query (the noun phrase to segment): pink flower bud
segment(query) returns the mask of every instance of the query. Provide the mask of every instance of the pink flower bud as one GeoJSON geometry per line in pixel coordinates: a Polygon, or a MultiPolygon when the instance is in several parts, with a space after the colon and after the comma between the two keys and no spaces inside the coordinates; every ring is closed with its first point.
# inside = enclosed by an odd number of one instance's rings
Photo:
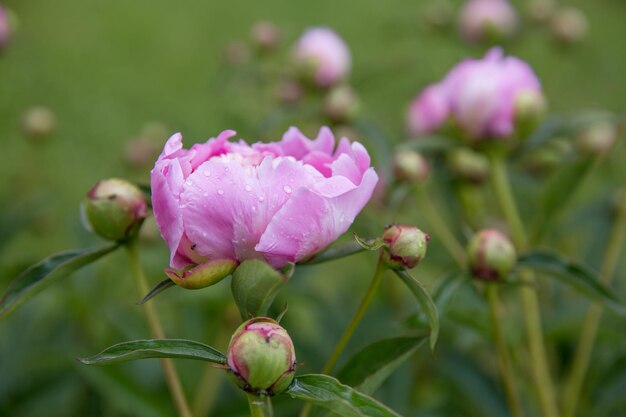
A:
{"type": "Polygon", "coordinates": [[[414,136],[418,136],[430,133],[440,127],[447,118],[449,114],[449,102],[446,91],[444,86],[440,84],[434,84],[424,89],[411,103],[407,115],[407,124],[409,133],[414,136]]]}
{"type": "Polygon", "coordinates": [[[336,148],[334,136],[328,128],[322,128],[315,140],[307,139],[297,128],[290,128],[278,142],[248,144],[243,141],[233,142],[227,141],[236,132],[226,131],[204,143],[194,145],[189,149],[183,149],[182,135],[176,133],[167,142],[151,173],[153,211],[161,233],[171,251],[170,267],[181,271],[212,260],[228,259],[239,262],[249,259],[263,259],[276,268],[310,257],[330,244],[346,231],[370,198],[378,179],[366,150],[360,143],[343,138],[336,148]]]}
{"type": "Polygon", "coordinates": [[[389,267],[393,269],[410,269],[415,267],[425,256],[430,236],[414,226],[396,225],[389,225],[386,229],[382,237],[382,239],[385,244],[384,260],[389,267]]]}
{"type": "Polygon", "coordinates": [[[7,45],[11,37],[12,32],[11,27],[11,20],[8,12],[5,8],[0,5],[0,50],[7,45]]]}
{"type": "Polygon", "coordinates": [[[468,255],[470,271],[475,278],[488,281],[499,280],[506,278],[517,261],[517,257],[515,249],[508,237],[499,231],[492,229],[485,229],[475,234],[468,244],[468,255]]]}
{"type": "Polygon", "coordinates": [[[569,7],[557,10],[557,12],[553,15],[550,26],[552,33],[557,40],[565,44],[569,44],[577,42],[584,38],[588,29],[588,20],[585,14],[579,9],[569,7]]]}
{"type": "Polygon", "coordinates": [[[274,395],[283,392],[291,383],[295,375],[296,365],[296,358],[293,343],[286,330],[275,321],[269,318],[255,318],[243,323],[232,336],[228,349],[227,358],[230,374],[237,385],[247,392],[259,395],[274,395]]]}
{"type": "Polygon", "coordinates": [[[281,36],[278,28],[272,22],[266,21],[259,21],[251,28],[251,37],[254,43],[264,50],[268,51],[274,49],[279,45],[281,36]]]}
{"type": "Polygon", "coordinates": [[[507,0],[468,0],[461,12],[460,17],[460,30],[462,35],[466,40],[474,42],[496,39],[508,38],[514,33],[517,27],[517,14],[513,8],[507,0]]]}
{"type": "Polygon", "coordinates": [[[328,28],[319,27],[308,29],[300,38],[295,47],[294,55],[296,62],[300,68],[306,75],[310,75],[315,84],[321,87],[328,87],[347,77],[349,71],[351,66],[351,58],[349,49],[343,40],[332,30],[328,28]]]}

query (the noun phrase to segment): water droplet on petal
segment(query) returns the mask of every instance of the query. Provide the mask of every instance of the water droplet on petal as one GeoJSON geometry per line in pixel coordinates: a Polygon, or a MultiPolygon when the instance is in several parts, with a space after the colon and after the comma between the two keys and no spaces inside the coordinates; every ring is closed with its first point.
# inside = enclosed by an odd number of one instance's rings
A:
{"type": "Polygon", "coordinates": [[[204,169],[203,174],[205,177],[210,177],[211,173],[209,170],[205,170],[204,169]]]}
{"type": "Polygon", "coordinates": [[[204,194],[203,192],[203,197],[208,197],[209,195],[206,191],[204,194]]]}
{"type": "Polygon", "coordinates": [[[190,186],[194,184],[193,183],[191,180],[188,180],[187,179],[186,184],[190,186]]]}
{"type": "Polygon", "coordinates": [[[220,189],[216,192],[220,195],[224,195],[224,190],[220,189]]]}
{"type": "Polygon", "coordinates": [[[263,196],[259,196],[258,198],[259,202],[263,202],[265,199],[265,197],[263,196]]]}
{"type": "Polygon", "coordinates": [[[292,188],[290,186],[286,185],[283,188],[284,192],[288,194],[290,194],[292,192],[292,188]]]}
{"type": "Polygon", "coordinates": [[[246,185],[245,188],[245,189],[247,192],[251,192],[252,188],[250,185],[246,185]]]}

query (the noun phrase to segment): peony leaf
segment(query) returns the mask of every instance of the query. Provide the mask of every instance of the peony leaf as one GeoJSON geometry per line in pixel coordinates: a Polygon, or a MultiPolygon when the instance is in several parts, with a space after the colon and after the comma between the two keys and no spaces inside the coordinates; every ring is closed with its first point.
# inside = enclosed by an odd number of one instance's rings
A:
{"type": "Polygon", "coordinates": [[[226,363],[226,358],[224,354],[217,350],[207,345],[195,341],[180,339],[154,339],[150,340],[140,340],[125,342],[114,345],[91,357],[77,359],[82,363],[90,365],[97,364],[107,364],[153,358],[170,358],[191,359],[200,360],[222,365],[226,363]]]}
{"type": "Polygon", "coordinates": [[[232,275],[231,289],[236,303],[244,320],[254,317],[266,316],[278,292],[287,280],[287,277],[274,269],[270,265],[263,261],[254,259],[245,261],[239,265],[232,275]]]}
{"type": "Polygon", "coordinates": [[[409,288],[416,298],[427,318],[431,329],[430,336],[430,346],[431,350],[433,352],[437,341],[440,327],[438,313],[437,309],[430,295],[426,290],[425,287],[405,270],[395,270],[396,273],[409,288]]]}
{"type": "Polygon", "coordinates": [[[167,279],[163,280],[155,285],[141,300],[137,302],[138,305],[142,305],[157,295],[169,288],[176,285],[170,278],[165,278],[167,279]]]}
{"type": "Polygon", "coordinates": [[[379,238],[371,239],[367,239],[359,237],[356,233],[353,233],[353,234],[355,240],[363,249],[372,251],[377,250],[384,246],[384,242],[379,238]]]}
{"type": "Polygon", "coordinates": [[[410,357],[425,340],[426,336],[420,336],[416,337],[399,337],[381,340],[368,345],[350,359],[338,374],[338,378],[346,384],[354,387],[364,394],[373,394],[380,386],[404,361],[410,357]]]}
{"type": "Polygon", "coordinates": [[[116,244],[96,249],[73,250],[53,255],[28,268],[19,275],[11,282],[0,300],[0,318],[5,317],[25,301],[39,291],[56,280],[69,275],[75,271],[87,265],[96,261],[105,255],[115,250],[119,246],[116,244]]]}
{"type": "Polygon", "coordinates": [[[342,417],[399,417],[399,414],[372,398],[348,386],[343,384],[336,379],[327,375],[313,374],[297,376],[285,393],[289,395],[293,398],[313,403],[325,408],[342,417]]]}
{"type": "Polygon", "coordinates": [[[529,268],[543,272],[550,276],[558,279],[572,287],[587,297],[603,305],[619,315],[626,315],[626,307],[610,288],[600,283],[596,273],[556,253],[547,251],[532,251],[519,257],[517,266],[529,268]]]}

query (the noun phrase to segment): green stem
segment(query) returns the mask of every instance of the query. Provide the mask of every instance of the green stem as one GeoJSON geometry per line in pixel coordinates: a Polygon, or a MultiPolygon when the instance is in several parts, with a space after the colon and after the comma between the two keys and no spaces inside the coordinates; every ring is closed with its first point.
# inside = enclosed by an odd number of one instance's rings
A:
{"type": "MultiPolygon", "coordinates": [[[[582,387],[591,357],[594,343],[602,315],[602,307],[598,304],[592,304],[586,315],[572,367],[565,381],[562,403],[563,411],[563,417],[570,417],[574,416],[578,402],[582,392],[582,387]]],[[[626,197],[619,211],[610,235],[602,262],[600,274],[600,282],[606,285],[610,284],[618,263],[619,257],[622,252],[626,235],[626,197]]]]}
{"type": "MultiPolygon", "coordinates": [[[[192,415],[179,378],[177,372],[171,359],[161,359],[161,364],[167,385],[178,413],[179,417],[192,417],[192,415]]],[[[149,290],[145,275],[138,254],[136,239],[132,239],[126,246],[131,268],[140,297],[143,297],[149,290]]],[[[165,338],[162,326],[154,308],[153,303],[147,303],[142,305],[146,315],[151,336],[156,339],[161,339],[165,338]]]]}
{"type": "Polygon", "coordinates": [[[465,265],[465,250],[448,227],[446,223],[437,209],[421,187],[416,187],[416,195],[420,209],[424,214],[429,224],[433,229],[434,233],[440,240],[453,259],[463,268],[465,265]]]}
{"type": "MultiPolygon", "coordinates": [[[[536,292],[534,274],[528,270],[521,270],[520,275],[524,285],[520,285],[519,289],[529,346],[532,368],[535,389],[542,415],[546,417],[559,417],[554,387],[549,371],[546,349],[544,343],[538,296],[536,292]]],[[[519,252],[527,249],[528,241],[522,221],[517,209],[508,178],[504,161],[504,155],[500,153],[490,153],[492,183],[496,196],[512,235],[513,240],[519,252]]]]}
{"type": "Polygon", "coordinates": [[[495,340],[499,366],[503,385],[508,404],[513,417],[523,417],[524,415],[515,382],[514,374],[512,369],[510,356],[507,344],[505,340],[499,313],[500,305],[497,283],[488,283],[485,290],[489,306],[490,315],[493,334],[495,340]]]}
{"type": "Polygon", "coordinates": [[[265,396],[265,397],[255,395],[248,393],[246,393],[250,411],[250,417],[273,417],[273,411],[270,397],[265,396]]]}
{"type": "MultiPolygon", "coordinates": [[[[322,370],[322,374],[329,374],[335,365],[344,349],[360,322],[364,314],[371,302],[382,280],[384,273],[387,269],[382,259],[380,255],[373,278],[361,303],[352,319],[346,328],[322,370]]],[[[307,417],[312,409],[311,403],[307,403],[303,408],[299,417],[307,417]]]]}

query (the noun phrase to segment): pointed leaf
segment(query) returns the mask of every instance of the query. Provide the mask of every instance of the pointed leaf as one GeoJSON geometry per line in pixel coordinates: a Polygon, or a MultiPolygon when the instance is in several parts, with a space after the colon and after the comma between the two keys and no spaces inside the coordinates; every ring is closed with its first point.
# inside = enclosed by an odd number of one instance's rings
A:
{"type": "Polygon", "coordinates": [[[392,373],[407,359],[413,354],[426,338],[424,335],[417,337],[400,337],[381,340],[373,343],[363,349],[351,358],[339,373],[338,378],[346,384],[354,387],[364,394],[373,394],[392,373]]]}
{"type": "Polygon", "coordinates": [[[356,233],[353,233],[354,238],[355,240],[363,249],[372,251],[377,250],[384,246],[384,242],[379,238],[371,239],[367,239],[359,237],[356,233]]]}
{"type": "Polygon", "coordinates": [[[116,244],[96,249],[74,250],[53,255],[33,265],[20,274],[10,283],[0,301],[0,318],[4,318],[21,304],[36,293],[56,280],[66,276],[83,267],[97,260],[116,249],[119,245],[116,244]]]}
{"type": "Polygon", "coordinates": [[[409,288],[416,298],[427,318],[431,329],[430,336],[430,347],[432,352],[434,349],[438,338],[439,330],[439,321],[437,309],[429,293],[427,292],[425,287],[405,270],[395,270],[396,273],[409,288]]]}
{"type": "Polygon", "coordinates": [[[349,256],[366,250],[362,245],[355,241],[352,240],[344,243],[332,246],[324,251],[304,261],[298,263],[298,265],[313,265],[349,256]]]}
{"type": "Polygon", "coordinates": [[[584,295],[591,299],[600,303],[614,312],[620,315],[626,315],[626,307],[610,288],[600,283],[596,274],[583,266],[567,259],[556,253],[547,251],[534,251],[522,255],[518,260],[518,267],[526,267],[544,272],[548,275],[558,279],[574,288],[584,295]]]}
{"type": "Polygon", "coordinates": [[[399,417],[399,415],[389,408],[370,397],[348,386],[341,383],[336,379],[326,375],[311,374],[296,377],[286,392],[289,395],[293,398],[314,403],[329,410],[338,415],[345,417],[399,417]]]}
{"type": "Polygon", "coordinates": [[[125,342],[114,345],[91,357],[77,359],[82,363],[90,365],[95,364],[106,364],[152,358],[172,358],[193,359],[211,362],[218,364],[226,364],[226,358],[224,354],[217,350],[207,345],[195,341],[180,339],[154,339],[150,340],[140,340],[125,342]]]}
{"type": "Polygon", "coordinates": [[[168,278],[160,282],[149,291],[137,304],[141,305],[145,303],[160,293],[171,287],[177,285],[169,278],[168,278]]]}
{"type": "Polygon", "coordinates": [[[232,275],[231,289],[236,303],[240,311],[242,318],[246,321],[250,316],[255,317],[266,316],[279,290],[283,286],[287,279],[284,275],[274,269],[266,262],[254,259],[245,261],[238,267],[232,275]]]}

